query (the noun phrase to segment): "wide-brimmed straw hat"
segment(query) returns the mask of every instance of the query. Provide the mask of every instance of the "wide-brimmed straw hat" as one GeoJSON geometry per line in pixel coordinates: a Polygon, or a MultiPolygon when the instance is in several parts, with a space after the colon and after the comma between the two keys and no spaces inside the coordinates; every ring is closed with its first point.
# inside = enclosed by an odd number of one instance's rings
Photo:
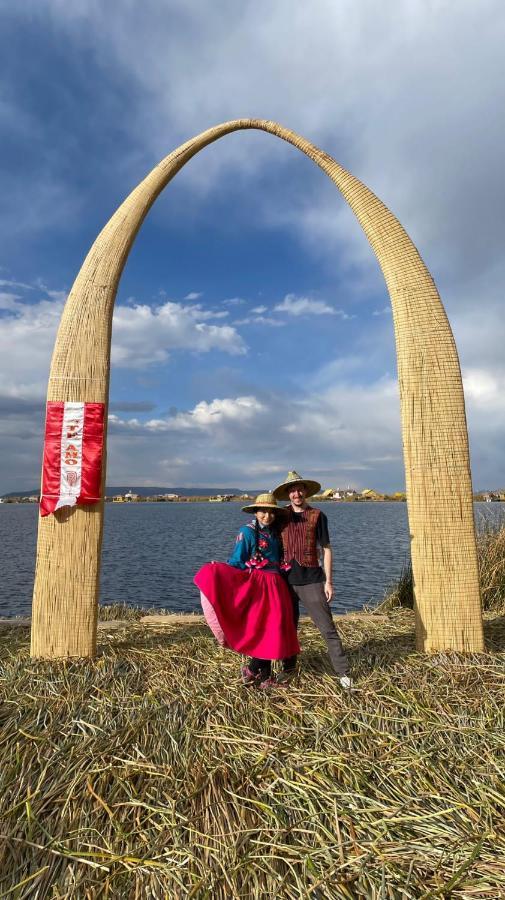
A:
{"type": "Polygon", "coordinates": [[[269,492],[257,495],[257,496],[253,504],[243,507],[241,511],[248,512],[255,512],[259,509],[273,510],[282,511],[282,508],[278,506],[274,494],[269,492]]]}
{"type": "Polygon", "coordinates": [[[278,500],[285,500],[289,499],[289,490],[296,484],[301,483],[306,487],[308,497],[312,496],[320,491],[321,486],[318,482],[304,478],[295,471],[289,471],[285,481],[273,490],[273,496],[278,500]]]}

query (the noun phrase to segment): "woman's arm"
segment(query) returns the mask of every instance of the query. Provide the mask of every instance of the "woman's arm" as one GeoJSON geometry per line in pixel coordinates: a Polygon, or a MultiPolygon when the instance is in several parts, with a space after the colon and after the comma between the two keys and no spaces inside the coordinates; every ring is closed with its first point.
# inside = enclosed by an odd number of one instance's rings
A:
{"type": "Polygon", "coordinates": [[[240,530],[237,536],[235,546],[231,556],[228,560],[228,564],[241,569],[245,569],[246,567],[245,563],[250,559],[252,551],[251,540],[248,533],[250,529],[243,527],[240,530]]]}

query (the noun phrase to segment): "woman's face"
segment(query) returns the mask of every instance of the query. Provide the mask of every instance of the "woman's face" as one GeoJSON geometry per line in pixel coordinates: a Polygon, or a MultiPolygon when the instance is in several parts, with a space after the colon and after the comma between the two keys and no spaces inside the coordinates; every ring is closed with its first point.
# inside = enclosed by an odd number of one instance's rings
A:
{"type": "Polygon", "coordinates": [[[258,509],[255,513],[256,517],[258,521],[261,526],[267,526],[271,525],[274,520],[275,516],[274,510],[269,509],[258,509]]]}

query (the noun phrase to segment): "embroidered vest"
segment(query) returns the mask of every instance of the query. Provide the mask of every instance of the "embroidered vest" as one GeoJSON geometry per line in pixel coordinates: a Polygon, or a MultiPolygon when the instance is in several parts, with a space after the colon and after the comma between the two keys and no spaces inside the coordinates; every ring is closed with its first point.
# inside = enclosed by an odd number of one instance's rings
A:
{"type": "Polygon", "coordinates": [[[284,522],[281,526],[281,535],[285,562],[287,563],[294,559],[301,565],[305,567],[316,567],[320,565],[317,553],[316,538],[316,532],[320,511],[307,506],[300,514],[294,513],[292,509],[288,508],[284,522]],[[302,516],[302,522],[298,521],[302,516]]]}

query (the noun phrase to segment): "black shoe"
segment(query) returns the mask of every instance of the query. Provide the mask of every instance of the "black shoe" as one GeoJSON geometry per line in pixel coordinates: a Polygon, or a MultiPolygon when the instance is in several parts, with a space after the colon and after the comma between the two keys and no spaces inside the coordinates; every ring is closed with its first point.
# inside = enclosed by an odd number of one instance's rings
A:
{"type": "Polygon", "coordinates": [[[281,671],[277,674],[276,680],[276,684],[280,686],[287,686],[293,680],[296,675],[296,668],[292,668],[290,669],[285,669],[281,671]]]}

